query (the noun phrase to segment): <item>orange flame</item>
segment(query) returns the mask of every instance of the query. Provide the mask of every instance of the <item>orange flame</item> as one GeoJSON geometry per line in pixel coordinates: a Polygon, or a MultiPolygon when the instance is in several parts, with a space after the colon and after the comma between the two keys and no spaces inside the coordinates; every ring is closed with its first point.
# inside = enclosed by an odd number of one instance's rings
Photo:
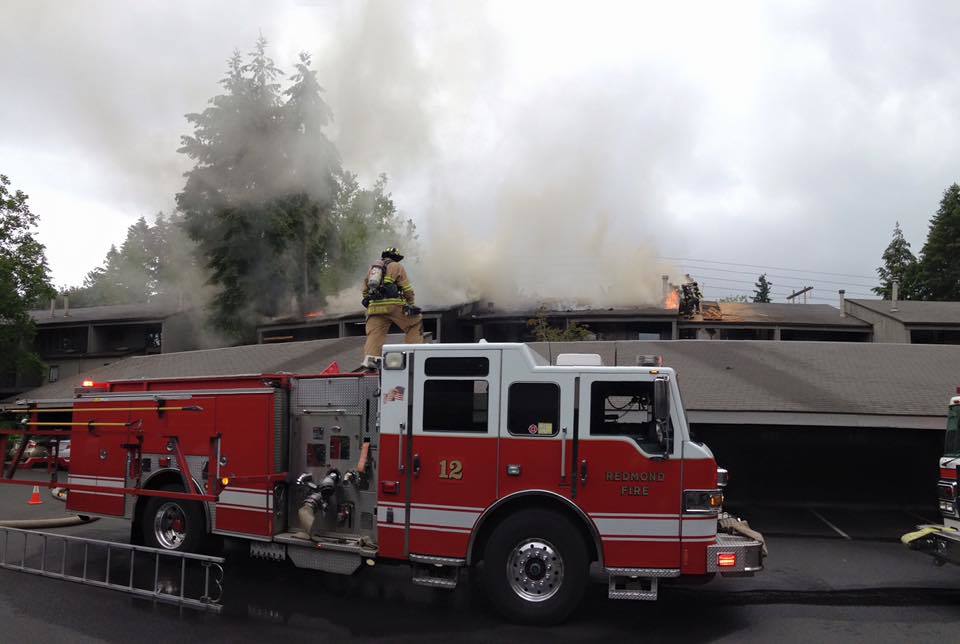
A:
{"type": "Polygon", "coordinates": [[[315,311],[304,314],[305,319],[312,319],[321,317],[325,316],[324,311],[320,310],[321,311],[315,311]]]}
{"type": "Polygon", "coordinates": [[[680,299],[679,291],[675,290],[671,290],[671,292],[664,298],[663,308],[676,310],[679,307],[680,299]]]}

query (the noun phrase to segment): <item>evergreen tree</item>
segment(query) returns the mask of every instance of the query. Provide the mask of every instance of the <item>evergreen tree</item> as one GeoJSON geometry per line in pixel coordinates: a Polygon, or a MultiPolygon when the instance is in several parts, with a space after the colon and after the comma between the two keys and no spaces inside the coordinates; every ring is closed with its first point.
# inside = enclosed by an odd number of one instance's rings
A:
{"type": "Polygon", "coordinates": [[[301,55],[286,91],[280,92],[280,71],[266,54],[267,43],[261,36],[245,65],[239,53],[233,54],[221,84],[224,89],[202,113],[186,115],[195,132],[182,138],[180,151],[196,162],[176,200],[186,233],[196,242],[198,255],[209,274],[209,283],[217,290],[210,309],[213,325],[239,339],[250,338],[259,318],[305,310],[343,285],[348,272],[369,261],[369,245],[390,230],[388,241],[398,243],[398,233],[413,234],[409,226],[404,230],[382,176],[370,191],[360,188],[355,176],[342,170],[336,148],[323,131],[333,118],[307,54],[301,55]]]}
{"type": "Polygon", "coordinates": [[[954,183],[945,191],[937,212],[931,219],[927,239],[923,247],[916,271],[916,284],[915,289],[920,297],[927,300],[954,301],[960,300],[960,185],[954,183]]]}
{"type": "Polygon", "coordinates": [[[260,37],[245,66],[238,52],[229,61],[227,74],[222,83],[226,93],[211,99],[211,106],[199,114],[186,115],[194,127],[194,135],[184,137],[180,150],[196,162],[177,201],[188,233],[195,242],[218,291],[213,302],[212,318],[215,326],[239,338],[250,336],[258,317],[287,312],[292,296],[303,300],[316,282],[319,271],[317,245],[322,244],[336,184],[333,174],[339,170],[339,160],[332,145],[321,130],[330,120],[330,110],[320,97],[320,90],[307,55],[302,55],[284,104],[277,79],[281,73],[266,53],[267,40],[260,37]]]}
{"type": "Polygon", "coordinates": [[[0,379],[10,382],[18,373],[26,377],[35,376],[41,366],[38,356],[31,350],[35,328],[29,313],[31,306],[50,297],[54,292],[49,283],[49,273],[44,247],[35,237],[35,229],[39,218],[29,209],[28,196],[20,190],[11,192],[8,176],[0,174],[0,379]]]}
{"type": "Polygon", "coordinates": [[[755,290],[753,296],[753,303],[771,303],[771,288],[773,284],[767,280],[766,273],[759,275],[758,280],[755,284],[755,290]]]}
{"type": "Polygon", "coordinates": [[[876,269],[880,282],[880,286],[871,288],[874,293],[888,300],[892,298],[892,281],[898,281],[900,285],[898,297],[908,300],[913,292],[913,281],[916,268],[916,259],[903,235],[899,222],[896,222],[892,239],[882,255],[883,265],[876,269]]]}

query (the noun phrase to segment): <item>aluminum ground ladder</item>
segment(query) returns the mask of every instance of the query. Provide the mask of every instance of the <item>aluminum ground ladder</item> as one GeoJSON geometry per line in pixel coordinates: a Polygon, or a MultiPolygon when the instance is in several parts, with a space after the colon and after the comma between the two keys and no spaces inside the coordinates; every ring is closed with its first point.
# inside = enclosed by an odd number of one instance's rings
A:
{"type": "Polygon", "coordinates": [[[222,610],[224,558],[190,553],[181,553],[147,547],[60,534],[0,527],[0,567],[12,570],[124,592],[150,600],[218,612],[222,610]]]}

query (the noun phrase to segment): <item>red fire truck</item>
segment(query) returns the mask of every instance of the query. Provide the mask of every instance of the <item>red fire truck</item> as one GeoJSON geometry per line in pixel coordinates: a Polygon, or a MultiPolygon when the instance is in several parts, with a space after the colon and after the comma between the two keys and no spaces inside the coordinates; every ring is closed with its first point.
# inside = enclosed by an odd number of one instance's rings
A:
{"type": "Polygon", "coordinates": [[[944,522],[940,525],[925,525],[917,526],[917,530],[902,536],[902,542],[910,548],[924,552],[934,557],[935,561],[940,564],[947,563],[960,564],[960,515],[957,490],[960,470],[960,386],[956,395],[950,401],[945,438],[944,453],[939,462],[938,505],[944,522]]]}
{"type": "Polygon", "coordinates": [[[77,513],[130,519],[133,539],[160,549],[196,551],[211,534],[248,540],[251,555],[332,573],[350,574],[381,561],[410,564],[414,584],[454,589],[463,569],[477,566],[492,603],[509,619],[545,624],[564,619],[582,598],[591,563],[606,576],[611,599],[656,599],[660,579],[751,574],[763,568],[763,539],[733,520],[719,522],[726,476],[707,447],[691,439],[674,371],[651,361],[637,367],[605,367],[596,355],[566,354],[550,366],[524,344],[387,345],[379,375],[347,374],[301,375],[267,374],[90,383],[72,399],[21,401],[22,431],[71,442],[68,508],[77,513]]]}

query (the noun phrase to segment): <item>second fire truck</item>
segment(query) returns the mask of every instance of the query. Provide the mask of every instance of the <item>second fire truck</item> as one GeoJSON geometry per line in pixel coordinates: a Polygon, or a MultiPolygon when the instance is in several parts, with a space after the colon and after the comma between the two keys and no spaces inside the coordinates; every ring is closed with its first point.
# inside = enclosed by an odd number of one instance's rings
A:
{"type": "Polygon", "coordinates": [[[941,525],[919,525],[915,531],[902,536],[902,542],[911,548],[930,554],[938,564],[949,563],[960,564],[960,508],[958,508],[958,488],[960,468],[960,386],[956,394],[950,401],[945,438],[944,451],[939,463],[938,504],[943,521],[941,525]]]}
{"type": "Polygon", "coordinates": [[[196,551],[214,534],[247,540],[251,555],[330,573],[351,574],[378,563],[401,562],[410,565],[413,584],[454,589],[463,570],[477,566],[490,600],[507,618],[533,624],[564,620],[583,597],[592,564],[604,573],[611,599],[656,599],[659,581],[677,578],[751,574],[763,568],[763,539],[735,520],[719,520],[726,476],[707,447],[691,438],[674,370],[652,362],[636,367],[601,367],[599,356],[569,354],[550,365],[523,344],[387,345],[379,376],[355,374],[304,376],[268,374],[90,383],[72,399],[21,401],[24,431],[55,441],[71,439],[68,509],[80,514],[129,518],[134,540],[160,549],[196,551]]]}

